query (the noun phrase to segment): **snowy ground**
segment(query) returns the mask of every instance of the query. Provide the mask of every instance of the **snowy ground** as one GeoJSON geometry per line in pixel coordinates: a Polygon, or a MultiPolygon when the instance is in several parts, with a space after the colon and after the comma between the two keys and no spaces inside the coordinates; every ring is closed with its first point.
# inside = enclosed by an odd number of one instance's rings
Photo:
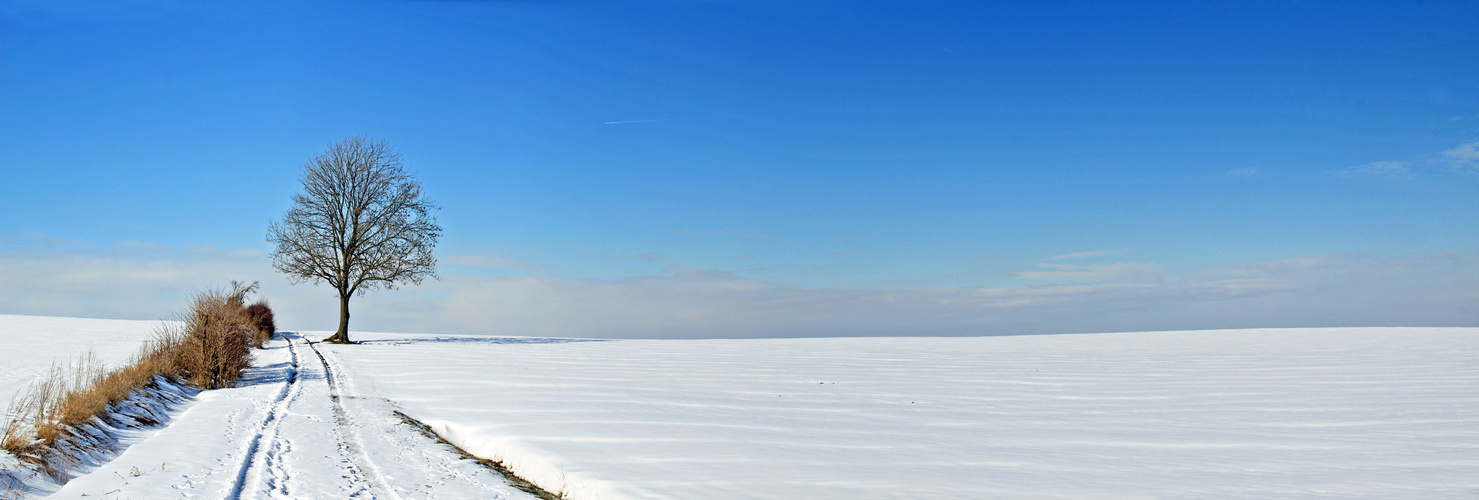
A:
{"type": "Polygon", "coordinates": [[[457,498],[523,499],[533,498],[506,485],[502,478],[471,461],[463,460],[394,417],[387,402],[344,393],[313,346],[291,333],[257,354],[258,365],[239,388],[204,392],[166,428],[138,434],[133,445],[113,461],[67,483],[49,498],[243,498],[380,498],[384,499],[457,498]]]}
{"type": "Polygon", "coordinates": [[[565,489],[573,499],[907,498],[1274,497],[1474,498],[1479,492],[1479,329],[1327,329],[1323,330],[1261,330],[960,338],[883,338],[582,342],[362,334],[368,345],[334,348],[335,355],[360,392],[388,398],[475,454],[499,458],[550,490],[565,489]]]}
{"type": "Polygon", "coordinates": [[[284,336],[258,355],[258,365],[242,388],[207,392],[177,411],[171,426],[130,435],[125,453],[60,488],[56,498],[530,498],[475,462],[461,459],[393,415],[402,410],[477,455],[503,461],[521,474],[572,499],[1250,497],[1472,498],[1479,493],[1479,329],[1376,329],[1257,330],[963,338],[590,341],[357,333],[361,346],[308,345],[323,333],[284,336]]]}
{"type": "MultiPolygon", "coordinates": [[[[498,475],[426,437],[394,415],[389,402],[344,392],[313,345],[288,333],[255,353],[256,365],[237,388],[203,392],[173,411],[169,425],[160,428],[123,431],[119,437],[126,448],[109,462],[82,469],[76,477],[62,486],[37,477],[28,478],[29,497],[70,498],[453,498],[528,499],[532,497],[507,485],[498,475]]],[[[159,323],[15,316],[0,316],[0,347],[7,353],[2,390],[8,397],[47,370],[53,357],[75,357],[91,345],[104,361],[123,362],[159,323]],[[25,353],[11,360],[9,352],[25,353]]]]}

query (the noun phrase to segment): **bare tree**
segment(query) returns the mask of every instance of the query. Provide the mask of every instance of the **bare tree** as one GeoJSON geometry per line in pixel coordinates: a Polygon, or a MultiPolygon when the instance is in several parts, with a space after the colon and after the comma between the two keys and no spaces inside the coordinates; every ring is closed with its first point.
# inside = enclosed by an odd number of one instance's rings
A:
{"type": "Polygon", "coordinates": [[[268,241],[277,245],[271,256],[275,269],[288,275],[291,283],[326,282],[337,290],[340,301],[340,319],[337,332],[323,341],[349,343],[348,327],[350,297],[380,288],[393,289],[403,283],[419,284],[427,275],[436,278],[433,250],[441,231],[432,212],[439,208],[423,195],[420,183],[403,169],[399,155],[384,142],[360,136],[342,139],[304,165],[300,178],[304,192],[294,195],[292,208],[269,228],[268,241]]]}

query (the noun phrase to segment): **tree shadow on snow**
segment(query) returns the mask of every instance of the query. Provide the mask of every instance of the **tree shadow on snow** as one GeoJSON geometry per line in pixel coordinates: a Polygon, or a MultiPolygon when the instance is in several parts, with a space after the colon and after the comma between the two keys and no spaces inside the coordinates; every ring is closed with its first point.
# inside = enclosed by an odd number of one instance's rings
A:
{"type": "Polygon", "coordinates": [[[610,341],[610,339],[584,339],[562,338],[516,337],[442,337],[387,339],[367,340],[360,342],[367,345],[382,344],[396,345],[426,343],[456,343],[479,344],[552,344],[586,342],[603,342],[610,341]]]}
{"type": "Polygon", "coordinates": [[[244,371],[241,378],[237,382],[235,387],[245,387],[286,382],[292,377],[294,368],[290,362],[282,362],[269,365],[255,366],[244,371]]]}

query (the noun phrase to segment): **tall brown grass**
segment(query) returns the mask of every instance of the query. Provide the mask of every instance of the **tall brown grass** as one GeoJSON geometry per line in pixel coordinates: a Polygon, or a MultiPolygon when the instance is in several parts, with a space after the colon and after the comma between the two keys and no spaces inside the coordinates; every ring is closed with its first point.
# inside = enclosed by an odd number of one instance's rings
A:
{"type": "MultiPolygon", "coordinates": [[[[178,321],[163,323],[126,365],[110,370],[90,352],[75,362],[53,364],[47,375],[36,380],[10,404],[0,435],[0,448],[9,452],[22,462],[59,481],[66,481],[66,471],[75,466],[78,454],[96,452],[85,448],[108,445],[79,430],[109,417],[110,406],[119,404],[136,392],[160,381],[183,382],[200,389],[214,389],[234,386],[251,362],[250,348],[260,329],[249,321],[245,299],[258,285],[233,282],[229,288],[195,293],[185,311],[178,314],[178,321]]],[[[134,416],[134,423],[151,424],[134,416]]]]}
{"type": "Polygon", "coordinates": [[[174,368],[173,351],[180,340],[161,332],[146,342],[128,363],[111,371],[90,351],[75,362],[53,364],[48,373],[34,382],[16,399],[12,401],[7,411],[8,418],[0,435],[0,448],[10,452],[22,462],[34,466],[42,473],[59,480],[65,478],[65,471],[75,464],[76,456],[56,445],[62,440],[76,434],[73,430],[96,421],[107,412],[110,405],[118,404],[135,392],[153,383],[156,376],[173,376],[174,368]]]}

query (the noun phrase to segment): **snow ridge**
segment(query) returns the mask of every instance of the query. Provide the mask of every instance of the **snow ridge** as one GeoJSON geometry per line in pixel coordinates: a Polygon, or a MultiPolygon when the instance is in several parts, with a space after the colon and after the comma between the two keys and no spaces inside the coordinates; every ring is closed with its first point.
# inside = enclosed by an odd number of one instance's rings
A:
{"type": "Polygon", "coordinates": [[[147,430],[163,427],[169,423],[172,411],[191,400],[200,391],[157,374],[149,384],[130,393],[126,399],[108,405],[107,411],[86,424],[67,430],[66,435],[57,440],[53,448],[55,453],[69,458],[66,470],[55,471],[56,476],[45,478],[45,471],[36,471],[26,477],[11,477],[11,471],[3,471],[6,488],[17,490],[23,494],[36,494],[51,490],[108,462],[123,452],[130,444],[125,435],[128,431],[147,430]]]}

